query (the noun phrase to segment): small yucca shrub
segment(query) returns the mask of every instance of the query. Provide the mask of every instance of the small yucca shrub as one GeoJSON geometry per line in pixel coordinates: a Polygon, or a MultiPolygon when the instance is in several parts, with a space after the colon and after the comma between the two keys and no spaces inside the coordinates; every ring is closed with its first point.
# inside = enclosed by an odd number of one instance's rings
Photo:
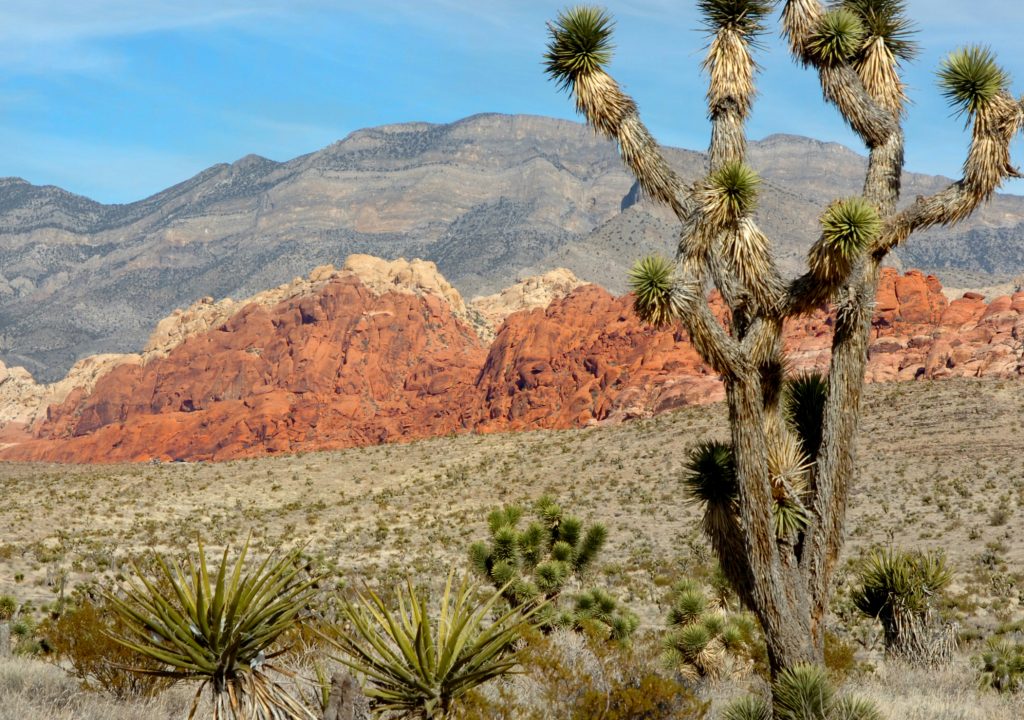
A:
{"type": "Polygon", "coordinates": [[[1000,692],[1015,692],[1024,688],[1024,645],[1010,642],[1007,638],[992,637],[987,640],[985,649],[978,659],[980,664],[979,671],[979,685],[983,688],[991,688],[1000,692]]]}
{"type": "Polygon", "coordinates": [[[772,702],[758,696],[748,696],[733,702],[723,712],[723,720],[797,720],[882,720],[882,716],[874,704],[868,700],[847,695],[838,695],[823,667],[807,664],[784,669],[772,685],[772,702]]]}
{"type": "Polygon", "coordinates": [[[269,557],[253,569],[246,570],[247,540],[233,565],[229,564],[227,547],[215,572],[209,570],[205,549],[201,540],[195,557],[190,556],[183,562],[172,562],[157,554],[153,558],[157,576],[152,578],[136,564],[134,577],[127,579],[120,593],[106,596],[124,629],[113,637],[125,647],[164,666],[159,670],[134,666],[131,671],[179,680],[196,680],[201,682],[188,717],[193,718],[204,690],[211,693],[214,719],[258,720],[284,718],[313,718],[313,714],[267,674],[276,668],[269,662],[275,655],[271,648],[280,636],[295,626],[312,595],[317,578],[305,577],[298,550],[279,557],[269,557]]]}
{"type": "Polygon", "coordinates": [[[663,661],[666,665],[691,680],[715,680],[731,671],[749,671],[754,665],[753,659],[759,655],[760,638],[758,634],[756,620],[747,613],[730,612],[713,604],[702,587],[694,581],[684,580],[673,586],[668,617],[668,632],[663,641],[665,651],[663,661]]]}
{"type": "Polygon", "coordinates": [[[534,505],[535,518],[522,527],[523,509],[516,506],[495,509],[488,516],[489,540],[472,543],[469,552],[470,562],[477,574],[502,590],[503,596],[510,607],[530,608],[543,604],[537,622],[546,632],[558,627],[603,627],[606,637],[623,641],[634,632],[638,624],[638,618],[603,588],[591,587],[572,594],[568,589],[581,587],[585,576],[606,542],[607,528],[596,522],[585,528],[582,520],[566,512],[549,496],[543,496],[534,505]]]}
{"type": "Polygon", "coordinates": [[[855,587],[851,597],[856,608],[866,616],[879,619],[883,627],[887,653],[912,661],[937,662],[947,659],[952,651],[955,638],[951,629],[942,625],[935,614],[936,599],[951,581],[951,574],[941,553],[902,552],[889,549],[875,551],[866,558],[858,574],[859,585],[855,587]]]}
{"type": "Polygon", "coordinates": [[[426,597],[409,582],[405,590],[396,592],[397,608],[393,610],[375,593],[368,591],[354,603],[345,603],[342,613],[347,626],[325,634],[325,639],[344,653],[338,660],[367,678],[365,693],[375,711],[385,716],[441,720],[450,717],[465,694],[482,684],[513,671],[517,664],[515,644],[530,626],[540,605],[526,611],[514,608],[492,619],[492,611],[502,598],[501,588],[481,603],[475,600],[477,589],[465,577],[453,592],[454,571],[448,577],[435,622],[428,610],[426,597]]]}

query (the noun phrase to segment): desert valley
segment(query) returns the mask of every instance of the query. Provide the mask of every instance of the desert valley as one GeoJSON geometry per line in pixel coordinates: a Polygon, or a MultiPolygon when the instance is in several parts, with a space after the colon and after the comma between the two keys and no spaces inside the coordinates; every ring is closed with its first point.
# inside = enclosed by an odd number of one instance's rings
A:
{"type": "MultiPolygon", "coordinates": [[[[1024,198],[1012,154],[1024,129],[1024,102],[988,45],[967,45],[937,60],[940,95],[967,128],[959,179],[912,172],[904,131],[923,127],[910,110],[903,74],[918,52],[911,3],[900,0],[702,0],[687,11],[704,29],[706,87],[683,95],[688,110],[711,125],[707,151],[658,145],[625,84],[612,77],[615,18],[604,8],[581,5],[550,13],[541,67],[581,122],[538,115],[479,113],[452,122],[409,122],[362,128],[305,155],[217,163],[147,198],[104,203],[54,185],[0,177],[0,720],[1015,720],[1024,717],[1024,198]],[[754,141],[749,127],[773,127],[794,108],[755,115],[759,52],[792,59],[864,149],[776,132],[754,141]]],[[[290,19],[315,11],[304,6],[183,10],[103,2],[109,27],[78,7],[21,31],[73,54],[92,43],[105,47],[66,77],[172,70],[216,47],[217,64],[138,95],[159,103],[178,96],[183,116],[208,101],[202,82],[225,73],[227,85],[278,71],[319,48],[290,19]]],[[[438,31],[439,20],[391,2],[382,22],[373,9],[320,12],[367,36],[337,52],[372,53],[384,36],[404,50],[386,61],[405,73],[426,62],[416,42],[438,31]]],[[[480,10],[499,54],[508,40],[501,29],[533,4],[480,10]]],[[[379,90],[360,54],[350,104],[373,106],[379,90]]],[[[219,144],[246,125],[241,110],[219,104],[219,144]]],[[[0,55],[24,88],[40,94],[22,60],[0,55]]],[[[429,14],[460,19],[467,12],[449,3],[424,4],[429,14]]],[[[320,130],[297,121],[255,123],[312,136],[320,130]]],[[[650,12],[625,2],[613,10],[635,24],[650,12]]],[[[932,41],[951,9],[922,21],[932,41]]],[[[295,105],[315,116],[326,91],[295,105]]],[[[765,88],[788,98],[794,74],[765,88]]]]}

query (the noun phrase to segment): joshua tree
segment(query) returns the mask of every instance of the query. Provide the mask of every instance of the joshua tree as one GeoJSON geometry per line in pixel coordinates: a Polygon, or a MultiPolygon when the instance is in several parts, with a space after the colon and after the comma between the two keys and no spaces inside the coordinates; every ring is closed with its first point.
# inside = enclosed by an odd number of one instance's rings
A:
{"type": "Polygon", "coordinates": [[[732,494],[722,493],[705,509],[723,522],[705,524],[720,534],[711,538],[733,585],[764,627],[772,672],[823,659],[823,631],[831,581],[843,538],[872,313],[882,260],[916,230],[962,221],[991,196],[1005,178],[1018,175],[1010,163],[1009,144],[1024,123],[1024,106],[1008,92],[1009,79],[988,49],[973,47],[950,54],[939,71],[941,89],[952,105],[972,124],[972,141],[961,179],[935,195],[919,198],[898,212],[904,141],[901,123],[906,99],[899,69],[917,51],[902,0],[785,0],[781,26],[797,61],[818,73],[825,100],[834,105],[867,147],[870,156],[862,196],[837,200],[822,212],[820,237],[809,250],[807,273],[787,281],[776,267],[770,242],[753,220],[759,178],[745,163],[745,123],[753,104],[756,67],[751,50],[777,0],[698,0],[711,41],[703,67],[711,78],[706,102],[712,125],[708,174],[687,184],[668,164],[640,117],[635,103],[605,70],[612,57],[612,20],[602,9],[579,7],[563,12],[551,26],[546,63],[547,73],[571,94],[578,109],[597,132],[616,142],[622,158],[649,197],[673,210],[682,227],[674,262],[650,257],[635,266],[632,279],[639,316],[655,324],[682,323],[699,354],[725,381],[732,442],[721,455],[734,480],[732,494]],[[821,398],[820,440],[799,437],[786,417],[783,388],[787,363],[782,342],[782,322],[830,302],[836,313],[830,367],[821,398]],[[732,313],[727,329],[716,321],[707,302],[710,285],[717,287],[732,313]],[[772,508],[787,506],[790,521],[780,526],[772,508]]]}

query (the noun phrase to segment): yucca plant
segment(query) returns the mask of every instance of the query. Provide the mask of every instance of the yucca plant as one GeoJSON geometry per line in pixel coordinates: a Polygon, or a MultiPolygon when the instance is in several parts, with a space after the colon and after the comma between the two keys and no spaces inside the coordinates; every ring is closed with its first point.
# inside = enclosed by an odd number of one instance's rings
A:
{"type": "Polygon", "coordinates": [[[977,46],[971,46],[953,52],[943,61],[939,74],[940,84],[943,94],[956,109],[959,114],[975,115],[1006,90],[1009,84],[1009,77],[996,61],[995,54],[988,48],[977,46]]]}
{"type": "Polygon", "coordinates": [[[939,595],[951,582],[952,576],[941,553],[902,552],[888,549],[873,551],[863,563],[858,574],[859,583],[852,593],[852,600],[859,611],[869,617],[876,618],[882,623],[887,654],[914,662],[940,662],[948,659],[955,645],[955,632],[938,621],[934,614],[935,606],[939,595]]]}
{"type": "Polygon", "coordinates": [[[450,717],[460,698],[471,690],[490,680],[513,672],[516,666],[515,644],[530,626],[541,605],[525,611],[515,607],[492,619],[492,612],[502,598],[501,588],[481,603],[476,601],[477,589],[464,577],[456,591],[453,586],[455,574],[451,571],[440,602],[436,624],[432,622],[425,595],[410,583],[396,593],[397,608],[392,611],[379,595],[369,590],[354,603],[346,602],[342,612],[348,626],[323,637],[344,653],[338,660],[366,678],[365,692],[377,714],[387,717],[439,720],[450,717]]]}
{"type": "Polygon", "coordinates": [[[781,672],[772,685],[773,698],[771,702],[759,696],[746,696],[731,703],[723,713],[723,720],[882,720],[882,715],[872,701],[848,695],[838,695],[824,668],[809,664],[798,664],[781,672]]]}
{"type": "Polygon", "coordinates": [[[1024,645],[1014,643],[1003,637],[989,637],[986,642],[986,647],[978,659],[980,663],[979,674],[979,685],[983,688],[991,688],[999,692],[1015,692],[1024,688],[1024,645]]]}
{"type": "Polygon", "coordinates": [[[269,675],[268,671],[284,672],[269,662],[278,654],[271,650],[279,636],[295,626],[312,597],[318,577],[306,577],[298,549],[277,557],[269,556],[253,569],[245,569],[250,540],[246,541],[233,565],[228,562],[229,549],[225,548],[215,573],[210,571],[203,542],[199,541],[197,553],[182,562],[169,561],[161,555],[153,554],[156,577],[150,577],[135,563],[135,575],[124,582],[121,593],[107,594],[112,608],[124,622],[125,632],[113,638],[133,651],[164,665],[164,669],[131,669],[127,670],[181,680],[200,680],[188,717],[194,717],[205,689],[210,691],[214,719],[231,718],[238,720],[278,720],[315,717],[269,675]]]}
{"type": "Polygon", "coordinates": [[[745,613],[730,612],[721,607],[713,607],[703,587],[693,580],[686,579],[676,583],[672,591],[668,616],[668,631],[662,643],[664,650],[663,660],[666,665],[691,680],[714,681],[727,672],[731,663],[738,662],[746,666],[752,658],[754,647],[760,640],[757,634],[756,621],[745,613]]]}
{"type": "Polygon", "coordinates": [[[662,327],[670,324],[678,318],[678,307],[672,296],[674,267],[672,263],[665,258],[657,255],[651,255],[638,260],[630,270],[628,282],[630,289],[634,294],[634,308],[638,315],[645,317],[650,324],[656,327],[662,327]]]}

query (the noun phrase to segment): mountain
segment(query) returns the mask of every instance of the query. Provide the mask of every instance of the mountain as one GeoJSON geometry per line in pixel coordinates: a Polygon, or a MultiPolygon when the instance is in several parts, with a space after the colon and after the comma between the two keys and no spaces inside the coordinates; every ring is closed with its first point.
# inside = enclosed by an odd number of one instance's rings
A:
{"type": "MultiPolygon", "coordinates": [[[[233,163],[217,165],[148,199],[125,205],[104,205],[53,187],[37,187],[17,179],[0,179],[0,362],[25,368],[39,380],[55,381],[78,360],[96,353],[137,353],[158,319],[205,296],[239,298],[287,282],[319,264],[339,264],[352,253],[429,259],[467,296],[495,292],[518,278],[562,267],[620,294],[627,269],[636,257],[652,251],[671,252],[678,229],[673,219],[643,200],[609,144],[578,123],[531,116],[478,115],[447,125],[414,123],[361,130],[322,150],[283,163],[252,155],[233,163]]],[[[757,218],[778,244],[779,263],[794,274],[816,232],[817,217],[828,200],[858,191],[865,158],[840,146],[780,134],[750,145],[750,161],[765,179],[757,218]]],[[[1024,197],[1000,196],[968,222],[954,229],[931,231],[901,249],[897,261],[942,273],[948,284],[965,287],[1005,282],[1024,271],[1024,244],[1008,241],[1024,236],[1024,197]]],[[[705,160],[701,153],[668,148],[667,156],[685,178],[699,177],[705,160]]],[[[907,175],[905,197],[933,191],[949,181],[942,178],[907,175]]]]}
{"type": "MultiPolygon", "coordinates": [[[[576,427],[650,416],[686,405],[721,399],[724,391],[718,376],[703,364],[681,329],[656,330],[641,323],[632,312],[630,296],[615,296],[599,286],[579,283],[567,270],[524,281],[507,292],[468,305],[430,262],[386,261],[357,255],[341,270],[319,267],[308,277],[240,303],[206,300],[159,323],[144,355],[78,365],[79,378],[41,388],[0,365],[0,459],[81,462],[138,461],[152,459],[216,460],[286,452],[359,446],[471,431],[576,427]]],[[[878,294],[867,376],[872,382],[970,377],[1024,378],[1024,291],[987,302],[976,292],[949,302],[937,278],[914,271],[901,275],[887,267],[878,294]]],[[[785,341],[795,371],[827,368],[833,318],[824,309],[787,323],[785,341]]],[[[718,303],[716,313],[722,320],[727,311],[718,303]]]]}

